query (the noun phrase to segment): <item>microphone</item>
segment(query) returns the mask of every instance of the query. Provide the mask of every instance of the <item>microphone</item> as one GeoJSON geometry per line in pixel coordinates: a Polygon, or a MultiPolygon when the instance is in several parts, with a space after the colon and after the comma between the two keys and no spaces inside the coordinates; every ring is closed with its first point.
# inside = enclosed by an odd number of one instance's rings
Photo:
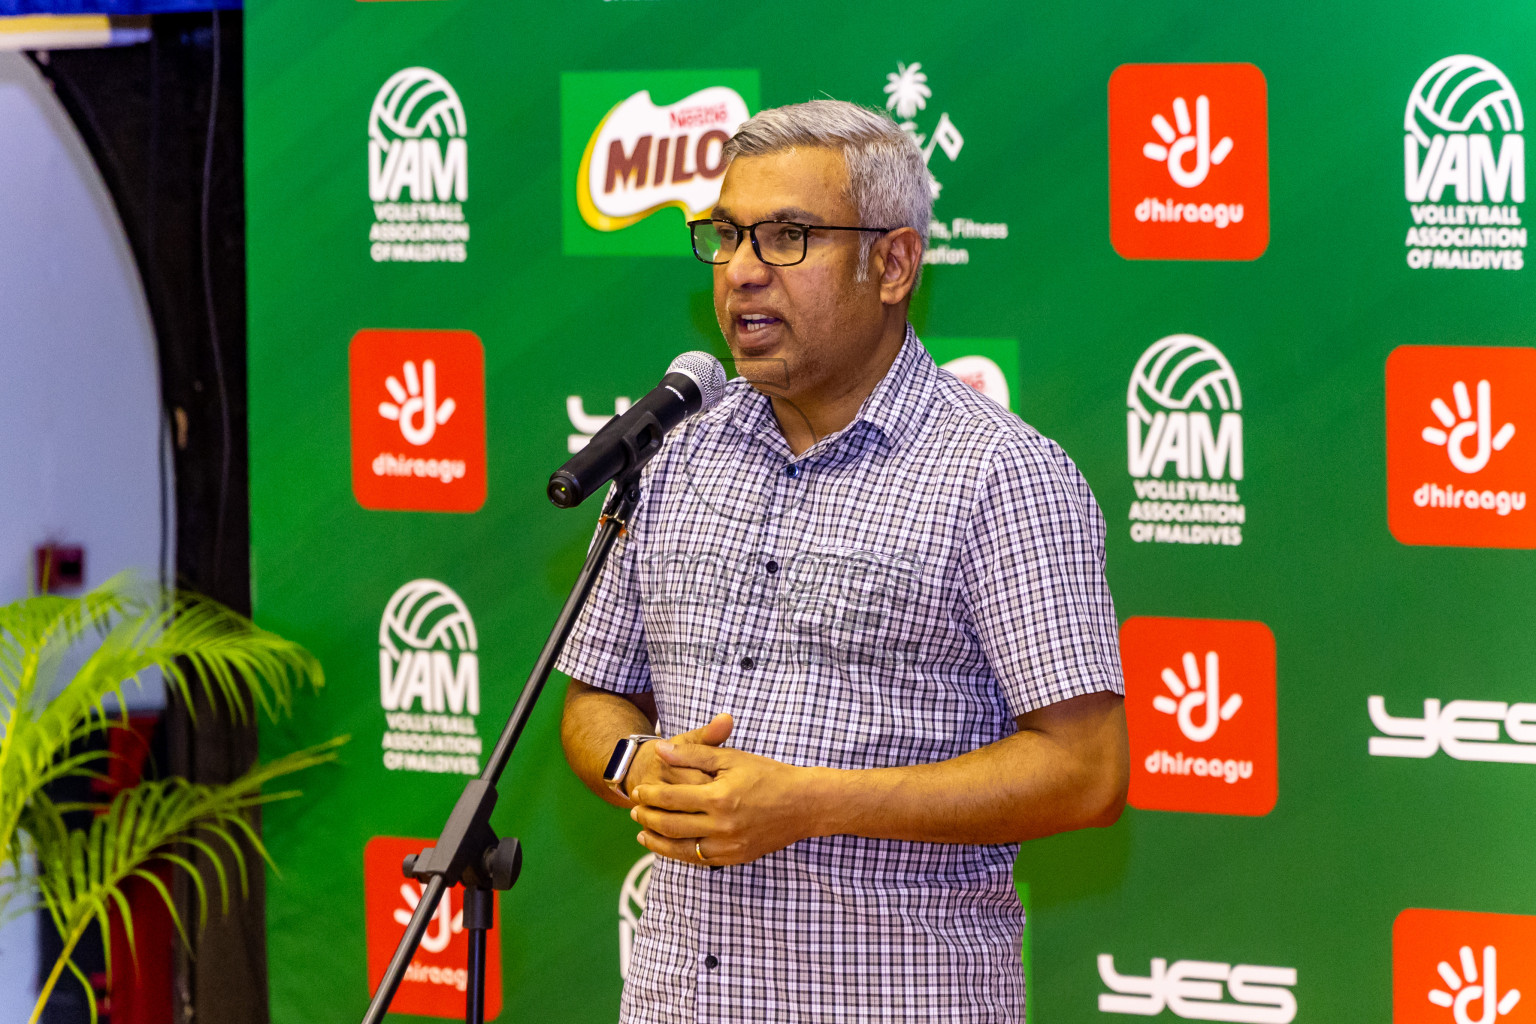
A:
{"type": "Polygon", "coordinates": [[[689,416],[712,407],[722,398],[727,377],[721,362],[707,352],[690,351],[675,357],[658,386],[630,407],[625,413],[610,420],[588,443],[551,476],[546,491],[552,503],[561,508],[575,508],[606,483],[640,469],[659,449],[663,436],[689,416]]]}

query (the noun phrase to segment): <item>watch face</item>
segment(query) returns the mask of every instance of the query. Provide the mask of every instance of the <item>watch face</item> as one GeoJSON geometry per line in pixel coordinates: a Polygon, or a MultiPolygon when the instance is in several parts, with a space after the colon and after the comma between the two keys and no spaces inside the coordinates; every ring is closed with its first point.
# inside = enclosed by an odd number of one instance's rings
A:
{"type": "Polygon", "coordinates": [[[617,780],[624,766],[625,760],[633,741],[624,738],[617,743],[604,772],[604,779],[611,782],[617,780]]]}

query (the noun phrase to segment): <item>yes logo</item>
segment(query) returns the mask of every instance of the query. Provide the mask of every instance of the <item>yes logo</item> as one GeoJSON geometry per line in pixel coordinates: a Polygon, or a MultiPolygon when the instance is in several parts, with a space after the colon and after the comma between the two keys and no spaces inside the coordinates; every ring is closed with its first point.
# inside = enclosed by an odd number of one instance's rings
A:
{"type": "Polygon", "coordinates": [[[1522,995],[1536,990],[1536,916],[1419,909],[1401,911],[1393,925],[1393,1024],[1515,1024],[1536,1018],[1529,999],[1522,995]]]}
{"type": "Polygon", "coordinates": [[[612,415],[586,413],[582,396],[578,395],[567,396],[566,407],[569,421],[576,432],[568,435],[568,453],[574,454],[584,448],[594,435],[615,416],[623,415],[630,408],[631,399],[626,396],[620,396],[615,399],[615,409],[612,415]]]}
{"type": "Polygon", "coordinates": [[[1253,260],[1266,251],[1269,235],[1268,184],[1267,86],[1262,72],[1252,64],[1126,64],[1113,71],[1109,85],[1110,174],[1110,235],[1114,250],[1127,259],[1253,260]]]}
{"type": "Polygon", "coordinates": [[[1380,735],[1370,737],[1367,748],[1371,756],[1414,758],[1428,758],[1442,750],[1453,759],[1467,761],[1536,764],[1536,703],[1456,699],[1444,704],[1437,697],[1423,700],[1423,717],[1396,717],[1387,712],[1383,695],[1370,695],[1368,699],[1368,714],[1380,735]],[[1501,742],[1501,726],[1510,742],[1501,742]]]}
{"type": "MultiPolygon", "coordinates": [[[[391,1007],[393,1013],[463,1020],[465,1015],[469,942],[462,923],[462,888],[452,887],[445,894],[402,981],[391,1007]]],[[[368,972],[370,991],[377,986],[423,892],[420,883],[402,876],[401,865],[405,856],[419,853],[435,840],[377,836],[369,840],[364,849],[365,903],[368,972]]],[[[487,931],[486,1020],[496,1017],[502,1008],[502,960],[500,954],[499,927],[487,931]]],[[[493,893],[495,920],[499,918],[500,893],[493,893]]]]}
{"type": "Polygon", "coordinates": [[[1535,425],[1521,425],[1520,413],[1536,407],[1536,349],[1438,346],[1400,346],[1389,355],[1386,368],[1388,521],[1393,536],[1404,544],[1517,548],[1536,548],[1536,516],[1528,507],[1528,492],[1536,487],[1535,425]]]}
{"type": "Polygon", "coordinates": [[[723,146],[758,103],[757,71],[659,71],[655,72],[568,72],[561,75],[562,170],[564,201],[564,252],[571,255],[668,255],[693,258],[682,221],[706,216],[717,200],[725,168],[723,146]],[[669,208],[682,215],[654,216],[669,208]]]}
{"type": "Polygon", "coordinates": [[[1288,1024],[1296,1018],[1298,1008],[1293,989],[1297,982],[1297,971],[1293,968],[1179,959],[1170,965],[1164,957],[1152,958],[1149,976],[1121,975],[1116,970],[1112,954],[1099,954],[1097,964],[1100,977],[1110,992],[1098,995],[1099,1012],[1154,1017],[1168,1010],[1178,1018],[1248,1024],[1288,1024]]]}
{"type": "Polygon", "coordinates": [[[1132,617],[1121,629],[1121,650],[1126,682],[1126,708],[1133,766],[1128,802],[1140,809],[1247,815],[1266,815],[1276,803],[1278,788],[1275,643],[1269,628],[1260,622],[1132,617]]]}
{"type": "Polygon", "coordinates": [[[474,512],[483,505],[486,494],[486,460],[484,354],[479,338],[467,331],[414,331],[364,330],[355,335],[349,349],[353,492],[359,503],[368,509],[458,512],[474,512]]]}

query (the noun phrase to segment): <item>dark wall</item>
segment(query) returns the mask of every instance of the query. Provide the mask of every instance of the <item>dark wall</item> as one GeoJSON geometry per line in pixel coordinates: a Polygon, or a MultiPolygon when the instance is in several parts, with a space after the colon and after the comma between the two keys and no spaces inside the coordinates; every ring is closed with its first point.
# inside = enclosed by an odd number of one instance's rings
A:
{"type": "MultiPolygon", "coordinates": [[[[157,334],[165,428],[171,435],[175,486],[175,583],[215,597],[242,612],[250,611],[245,368],[246,336],[241,30],[240,12],[156,15],[150,43],[131,47],[39,53],[33,56],[81,133],[115,201],[136,258],[157,334]]],[[[195,950],[178,955],[176,1004],[179,1024],[195,1020],[223,1024],[254,1024],[268,1020],[262,874],[258,865],[247,897],[194,936],[195,950]]],[[[239,728],[211,714],[199,714],[195,732],[184,708],[173,703],[166,721],[169,769],[197,781],[222,782],[245,770],[255,758],[255,729],[239,728]]],[[[185,921],[197,920],[184,879],[177,889],[185,921]]]]}

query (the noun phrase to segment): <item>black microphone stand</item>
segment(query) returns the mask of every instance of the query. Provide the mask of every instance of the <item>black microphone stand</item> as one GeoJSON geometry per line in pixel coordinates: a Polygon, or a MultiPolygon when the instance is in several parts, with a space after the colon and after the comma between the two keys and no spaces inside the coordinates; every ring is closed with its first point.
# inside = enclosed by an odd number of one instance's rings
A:
{"type": "Polygon", "coordinates": [[[470,943],[466,990],[466,1024],[484,1024],[486,933],[494,924],[494,891],[508,891],[516,881],[522,866],[522,851],[517,838],[497,838],[489,823],[497,799],[496,786],[576,619],[613,547],[638,503],[639,465],[634,465],[615,485],[600,519],[600,528],[575,583],[480,776],[467,784],[435,845],[404,859],[404,875],[427,884],[365,1015],[362,1024],[381,1024],[437,907],[449,888],[457,884],[465,887],[463,921],[470,943]]]}

